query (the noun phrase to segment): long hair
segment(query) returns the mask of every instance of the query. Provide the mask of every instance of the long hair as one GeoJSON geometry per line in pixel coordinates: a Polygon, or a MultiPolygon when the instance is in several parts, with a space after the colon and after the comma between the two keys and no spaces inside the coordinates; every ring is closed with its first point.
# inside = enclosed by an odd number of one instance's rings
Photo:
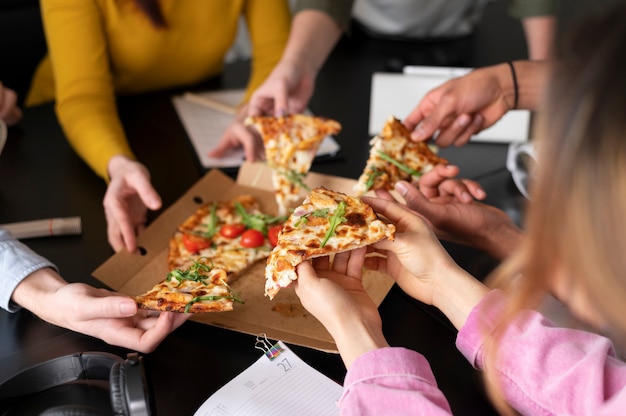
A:
{"type": "MultiPolygon", "coordinates": [[[[507,413],[511,410],[504,405],[495,365],[499,341],[519,309],[536,306],[544,293],[549,292],[556,272],[564,272],[569,286],[585,294],[586,299],[608,330],[622,342],[626,336],[626,186],[626,5],[622,3],[599,15],[588,18],[568,31],[558,49],[559,59],[552,69],[551,78],[539,117],[535,136],[538,155],[538,168],[530,191],[532,196],[525,219],[527,237],[519,251],[494,272],[491,280],[494,285],[508,287],[512,301],[498,328],[487,343],[486,376],[492,398],[501,411],[507,413]]],[[[567,304],[571,299],[561,299],[567,304]]]]}

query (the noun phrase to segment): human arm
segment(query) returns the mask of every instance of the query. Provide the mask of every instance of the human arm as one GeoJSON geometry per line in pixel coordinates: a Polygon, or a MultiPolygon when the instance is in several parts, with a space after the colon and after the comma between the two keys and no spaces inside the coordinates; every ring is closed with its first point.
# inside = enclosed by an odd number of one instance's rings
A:
{"type": "Polygon", "coordinates": [[[284,50],[289,31],[290,17],[287,5],[284,1],[270,0],[272,1],[255,0],[246,2],[245,15],[252,45],[252,68],[243,102],[239,107],[233,121],[227,128],[216,147],[210,150],[209,157],[220,158],[233,149],[243,147],[246,160],[253,162],[264,157],[263,144],[261,139],[253,130],[246,127],[243,122],[248,115],[252,93],[265,81],[276,66],[284,50]]]}
{"type": "Polygon", "coordinates": [[[332,266],[327,257],[312,260],[313,266],[307,261],[298,266],[298,279],[294,284],[296,292],[303,304],[329,331],[335,341],[341,356],[348,369],[344,385],[344,392],[339,402],[342,414],[351,414],[357,410],[361,414],[401,414],[409,411],[421,414],[450,414],[448,403],[439,389],[427,361],[419,353],[402,348],[390,348],[382,333],[382,322],[376,306],[364,289],[362,283],[362,267],[366,249],[362,248],[337,254],[332,266]]]}
{"type": "Polygon", "coordinates": [[[135,301],[129,297],[116,294],[104,289],[99,289],[80,283],[67,283],[58,273],[54,265],[12,237],[8,231],[0,229],[0,279],[2,287],[0,294],[0,307],[14,313],[22,306],[42,319],[55,325],[100,338],[113,345],[122,346],[144,352],[152,351],[167,335],[187,319],[185,315],[162,314],[158,317],[151,317],[144,311],[138,311],[135,301]]]}
{"type": "Polygon", "coordinates": [[[528,49],[528,56],[530,60],[545,60],[553,58],[556,28],[557,1],[553,0],[512,0],[509,6],[509,12],[512,16],[521,20],[525,36],[528,49]]]}
{"type": "Polygon", "coordinates": [[[296,113],[301,113],[306,107],[314,91],[315,80],[319,71],[342,33],[342,29],[332,17],[322,11],[310,9],[305,9],[298,12],[294,17],[287,45],[280,61],[267,79],[253,94],[249,111],[251,115],[272,114],[278,115],[296,113]]]}
{"type": "Polygon", "coordinates": [[[531,16],[523,19],[522,24],[526,39],[528,50],[528,56],[530,60],[548,60],[553,58],[554,54],[554,50],[556,27],[556,17],[552,16],[531,16]]]}
{"type": "Polygon", "coordinates": [[[22,117],[22,113],[21,109],[17,106],[17,102],[18,98],[16,93],[11,89],[4,86],[0,82],[0,119],[5,121],[5,122],[9,127],[17,123],[22,117]]]}
{"type": "Polygon", "coordinates": [[[136,250],[135,231],[141,229],[145,221],[147,209],[159,209],[162,203],[149,181],[149,175],[145,167],[137,162],[130,148],[117,112],[113,76],[107,52],[107,41],[103,20],[96,3],[73,0],[47,0],[42,2],[42,13],[56,87],[56,111],[67,138],[79,155],[95,172],[109,183],[103,203],[107,220],[108,241],[116,252],[124,248],[132,252],[136,250]]]}
{"type": "MultiPolygon", "coordinates": [[[[403,197],[408,208],[419,214],[428,222],[438,238],[479,249],[487,253],[496,259],[503,260],[515,251],[524,237],[523,233],[505,212],[492,206],[475,201],[460,201],[457,196],[450,194],[427,198],[416,188],[405,182],[399,182],[396,186],[396,190],[403,197]]],[[[379,192],[379,196],[390,199],[391,195],[384,192],[379,192]]]]}
{"type": "MultiPolygon", "coordinates": [[[[417,106],[405,118],[404,123],[409,130],[413,130],[411,136],[413,140],[426,140],[439,131],[436,142],[440,147],[452,144],[459,146],[467,143],[472,135],[494,124],[508,111],[515,107],[515,91],[511,68],[505,63],[486,67],[477,69],[464,76],[453,79],[428,92],[417,106]]],[[[513,61],[516,75],[518,100],[516,109],[537,110],[549,73],[550,63],[535,61],[513,61]]]]}
{"type": "MultiPolygon", "coordinates": [[[[522,414],[584,414],[605,415],[620,414],[626,403],[626,365],[617,358],[612,343],[606,338],[589,332],[559,327],[535,311],[523,310],[516,315],[498,343],[496,373],[506,400],[522,414]]],[[[466,323],[459,331],[456,345],[472,365],[482,370],[495,364],[485,362],[485,338],[495,327],[505,313],[507,306],[506,296],[501,291],[491,291],[473,310],[466,323]]]]}
{"type": "Polygon", "coordinates": [[[363,201],[370,205],[376,213],[384,217],[396,226],[396,235],[394,240],[383,240],[371,246],[382,256],[369,256],[365,262],[366,267],[389,274],[408,295],[422,302],[436,307],[443,312],[457,329],[463,326],[470,312],[488,291],[486,287],[458,266],[441,245],[438,239],[423,218],[397,202],[379,198],[363,197],[363,201]]]}
{"type": "Polygon", "coordinates": [[[188,319],[189,314],[163,313],[153,317],[148,311],[139,310],[135,301],[130,298],[105,289],[100,289],[81,283],[68,283],[52,269],[44,268],[36,271],[24,279],[15,289],[12,298],[15,303],[29,310],[42,319],[52,324],[101,339],[109,344],[144,352],[152,352],[166,336],[188,319]]]}

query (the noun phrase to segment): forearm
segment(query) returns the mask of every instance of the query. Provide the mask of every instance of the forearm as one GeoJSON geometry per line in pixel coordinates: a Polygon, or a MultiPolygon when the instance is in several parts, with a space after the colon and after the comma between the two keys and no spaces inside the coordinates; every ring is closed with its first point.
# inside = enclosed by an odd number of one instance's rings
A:
{"type": "Polygon", "coordinates": [[[288,42],[281,60],[286,62],[290,62],[296,64],[303,64],[309,68],[312,73],[316,75],[320,69],[342,34],[342,30],[339,26],[331,17],[324,13],[316,10],[307,9],[297,13],[293,19],[292,26],[288,42]]]}
{"type": "Polygon", "coordinates": [[[490,291],[487,287],[455,264],[444,268],[445,269],[438,272],[442,274],[441,278],[437,279],[438,284],[434,286],[432,301],[434,306],[438,308],[451,322],[457,330],[464,326],[467,319],[474,308],[483,298],[490,291]]]}
{"type": "Polygon", "coordinates": [[[480,248],[495,259],[501,261],[506,259],[517,250],[525,236],[522,230],[517,227],[512,223],[502,224],[496,229],[487,233],[483,236],[480,248]]]}
{"type": "Polygon", "coordinates": [[[45,313],[49,306],[48,297],[67,284],[67,283],[57,272],[50,268],[43,268],[34,272],[24,279],[15,289],[12,296],[13,302],[29,310],[39,317],[45,317],[45,313]]]}
{"type": "MultiPolygon", "coordinates": [[[[517,85],[517,109],[537,110],[541,101],[542,96],[545,89],[551,64],[549,62],[537,61],[514,61],[513,63],[517,85]]],[[[497,73],[503,95],[511,108],[513,108],[515,99],[515,85],[511,69],[508,64],[504,63],[492,67],[497,73]]]]}
{"type": "Polygon", "coordinates": [[[523,19],[523,27],[525,34],[528,50],[528,55],[530,60],[543,60],[552,59],[556,25],[556,20],[554,16],[536,16],[523,19]]]}
{"type": "Polygon", "coordinates": [[[342,359],[347,369],[349,369],[356,359],[364,353],[389,346],[383,335],[381,328],[370,325],[362,320],[356,323],[351,319],[341,323],[342,319],[338,319],[333,328],[328,328],[336,344],[342,359]]]}

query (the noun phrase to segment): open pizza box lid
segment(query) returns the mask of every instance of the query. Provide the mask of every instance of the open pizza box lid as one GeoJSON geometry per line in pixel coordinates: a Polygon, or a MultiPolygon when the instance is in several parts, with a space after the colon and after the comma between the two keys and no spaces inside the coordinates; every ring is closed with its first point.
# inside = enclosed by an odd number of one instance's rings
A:
{"type": "MultiPolygon", "coordinates": [[[[248,194],[258,199],[264,212],[274,215],[277,211],[271,180],[271,169],[261,163],[245,163],[241,166],[236,182],[216,168],[210,171],[195,184],[175,203],[167,209],[139,235],[138,244],[144,254],[123,251],[115,254],[93,272],[95,277],[116,291],[133,296],[143,293],[165,278],[168,272],[167,261],[169,242],[180,224],[190,216],[202,204],[213,201],[227,200],[237,195],[248,194]]],[[[331,336],[316,318],[309,314],[302,306],[292,287],[283,288],[272,301],[264,295],[264,271],[266,262],[262,260],[250,267],[231,284],[246,303],[234,303],[234,311],[196,314],[191,319],[203,323],[254,335],[265,333],[268,338],[329,352],[338,352],[331,336]]],[[[355,180],[331,176],[310,172],[305,181],[311,189],[320,186],[351,195],[355,180]]],[[[367,291],[378,306],[393,285],[393,280],[387,275],[372,271],[365,271],[364,283],[367,291]]]]}

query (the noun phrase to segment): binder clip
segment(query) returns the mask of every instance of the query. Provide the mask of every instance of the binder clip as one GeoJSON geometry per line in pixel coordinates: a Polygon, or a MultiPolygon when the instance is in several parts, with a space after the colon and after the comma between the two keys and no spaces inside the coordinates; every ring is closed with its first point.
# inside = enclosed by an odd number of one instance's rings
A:
{"type": "Polygon", "coordinates": [[[272,345],[269,341],[266,334],[262,333],[256,337],[255,348],[263,351],[264,355],[271,361],[280,355],[283,351],[282,347],[280,346],[278,342],[276,344],[272,345]]]}

